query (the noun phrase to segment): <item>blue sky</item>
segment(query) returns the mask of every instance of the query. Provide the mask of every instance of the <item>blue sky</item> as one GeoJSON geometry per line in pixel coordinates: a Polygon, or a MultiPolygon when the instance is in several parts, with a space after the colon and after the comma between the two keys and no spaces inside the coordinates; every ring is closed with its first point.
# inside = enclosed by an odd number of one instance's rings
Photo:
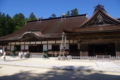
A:
{"type": "Polygon", "coordinates": [[[42,16],[43,18],[47,18],[51,16],[51,14],[55,14],[59,17],[62,13],[66,13],[66,12],[75,8],[77,8],[79,12],[79,14],[85,14],[87,13],[89,18],[90,17],[91,17],[93,13],[95,5],[96,6],[99,2],[102,6],[103,4],[105,9],[109,15],[115,18],[120,18],[120,0],[0,0],[0,12],[2,12],[6,14],[8,14],[12,17],[17,13],[22,13],[26,16],[24,17],[29,17],[30,13],[32,12],[34,13],[36,17],[42,16]]]}

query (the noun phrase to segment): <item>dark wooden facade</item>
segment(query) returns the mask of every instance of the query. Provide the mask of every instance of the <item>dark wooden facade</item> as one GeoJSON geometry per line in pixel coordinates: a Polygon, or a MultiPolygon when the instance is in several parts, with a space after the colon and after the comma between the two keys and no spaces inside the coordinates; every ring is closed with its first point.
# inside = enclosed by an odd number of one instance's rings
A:
{"type": "Polygon", "coordinates": [[[93,16],[89,19],[87,20],[82,24],[76,28],[70,29],[64,29],[64,31],[69,38],[72,39],[77,40],[77,42],[81,44],[80,47],[81,48],[80,51],[80,56],[92,56],[101,55],[105,55],[120,56],[119,50],[120,50],[119,46],[120,36],[120,21],[108,15],[102,5],[101,6],[100,4],[96,6],[95,9],[93,16]]]}

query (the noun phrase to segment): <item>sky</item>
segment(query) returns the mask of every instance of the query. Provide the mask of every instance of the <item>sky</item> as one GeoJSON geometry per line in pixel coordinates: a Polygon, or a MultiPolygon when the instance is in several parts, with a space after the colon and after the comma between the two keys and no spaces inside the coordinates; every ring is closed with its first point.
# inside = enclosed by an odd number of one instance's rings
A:
{"type": "Polygon", "coordinates": [[[50,17],[53,12],[58,17],[62,15],[62,13],[67,13],[67,11],[69,11],[73,9],[77,8],[79,12],[79,14],[87,14],[88,17],[91,17],[93,13],[94,9],[94,8],[99,2],[102,6],[103,4],[105,9],[109,15],[115,18],[120,18],[120,0],[0,0],[0,12],[2,12],[6,14],[9,14],[12,18],[15,14],[19,13],[23,13],[27,19],[32,11],[33,12],[37,18],[41,16],[45,19],[46,18],[50,17]]]}

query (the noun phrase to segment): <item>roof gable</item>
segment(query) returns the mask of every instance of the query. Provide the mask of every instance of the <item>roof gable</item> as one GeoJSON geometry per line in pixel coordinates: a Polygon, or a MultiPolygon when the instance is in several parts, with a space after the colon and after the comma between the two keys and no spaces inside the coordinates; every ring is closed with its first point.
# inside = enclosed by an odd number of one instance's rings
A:
{"type": "Polygon", "coordinates": [[[79,26],[80,27],[86,27],[97,26],[110,25],[119,25],[120,23],[120,21],[110,16],[106,13],[105,9],[102,8],[104,7],[100,7],[98,8],[94,7],[96,8],[95,11],[92,17],[79,26]]]}

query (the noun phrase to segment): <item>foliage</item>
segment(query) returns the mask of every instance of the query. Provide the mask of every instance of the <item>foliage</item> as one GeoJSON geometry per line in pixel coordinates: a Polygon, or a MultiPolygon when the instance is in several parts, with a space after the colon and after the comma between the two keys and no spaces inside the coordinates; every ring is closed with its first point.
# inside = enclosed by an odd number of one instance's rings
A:
{"type": "Polygon", "coordinates": [[[21,13],[17,14],[16,13],[13,17],[13,21],[15,26],[14,27],[14,31],[16,31],[23,27],[25,23],[25,16],[21,13]]]}
{"type": "Polygon", "coordinates": [[[67,16],[72,16],[80,14],[79,13],[77,9],[77,8],[73,9],[71,11],[67,11],[67,16]]]}
{"type": "Polygon", "coordinates": [[[69,10],[68,12],[67,10],[67,16],[70,16],[71,15],[69,10]]]}
{"type": "Polygon", "coordinates": [[[12,33],[18,30],[24,26],[27,21],[32,20],[36,20],[36,18],[34,14],[35,13],[31,13],[29,18],[25,18],[24,14],[20,13],[14,15],[12,19],[8,14],[5,15],[4,13],[0,12],[0,36],[4,36],[12,33]]]}
{"type": "Polygon", "coordinates": [[[5,14],[0,12],[0,36],[2,36],[12,33],[14,28],[14,24],[12,18],[7,14],[6,16],[5,14]]]}
{"type": "Polygon", "coordinates": [[[30,21],[37,20],[37,19],[34,14],[33,12],[32,12],[29,17],[29,19],[30,21]]]}
{"type": "Polygon", "coordinates": [[[54,14],[52,14],[51,17],[48,18],[56,18],[56,15],[54,14]]]}
{"type": "Polygon", "coordinates": [[[73,16],[74,15],[78,15],[79,14],[77,8],[76,8],[72,10],[71,11],[71,15],[73,16]]]}

